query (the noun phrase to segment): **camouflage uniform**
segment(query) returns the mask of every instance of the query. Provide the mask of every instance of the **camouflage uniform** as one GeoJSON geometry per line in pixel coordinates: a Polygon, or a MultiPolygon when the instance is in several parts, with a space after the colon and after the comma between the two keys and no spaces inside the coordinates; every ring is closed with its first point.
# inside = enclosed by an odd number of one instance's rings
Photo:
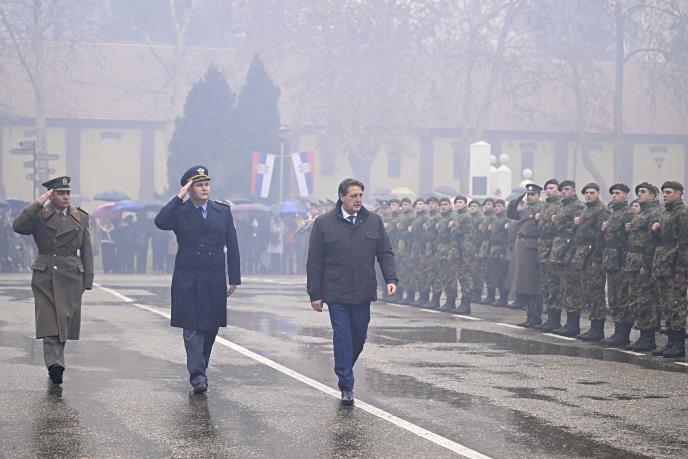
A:
{"type": "Polygon", "coordinates": [[[456,275],[457,269],[457,265],[456,261],[452,256],[452,239],[451,229],[449,225],[453,218],[453,209],[447,212],[438,214],[439,218],[434,221],[436,234],[436,251],[435,256],[438,269],[436,273],[436,279],[433,280],[433,292],[441,292],[443,289],[448,297],[456,299],[457,293],[457,279],[456,275]]]}
{"type": "Polygon", "coordinates": [[[508,238],[508,232],[506,226],[507,220],[505,211],[499,215],[495,213],[490,224],[489,251],[488,268],[486,278],[489,299],[494,303],[495,289],[499,290],[501,296],[508,295],[507,278],[509,263],[506,257],[508,238]]]}
{"type": "Polygon", "coordinates": [[[665,212],[661,215],[660,228],[657,232],[659,240],[654,256],[653,265],[653,275],[655,279],[666,323],[667,329],[675,331],[684,331],[686,326],[686,309],[687,305],[686,290],[686,284],[676,282],[676,274],[688,276],[688,210],[681,201],[665,204],[665,212]]]}
{"type": "Polygon", "coordinates": [[[593,202],[585,202],[585,207],[580,216],[580,223],[576,229],[574,254],[572,261],[574,266],[581,274],[582,297],[589,308],[589,320],[604,321],[606,316],[605,284],[606,278],[601,268],[604,246],[604,234],[602,230],[602,223],[608,219],[610,214],[605,205],[599,199],[593,202]]]}
{"type": "Polygon", "coordinates": [[[547,198],[541,207],[538,223],[539,238],[538,259],[540,263],[541,285],[543,301],[548,310],[561,310],[561,282],[558,268],[550,260],[550,256],[553,240],[556,234],[555,225],[551,220],[552,216],[559,213],[561,206],[561,196],[553,196],[547,198]]]}
{"type": "Polygon", "coordinates": [[[438,246],[438,238],[437,225],[442,218],[439,209],[431,209],[429,212],[429,217],[423,226],[423,230],[426,243],[425,257],[429,260],[429,283],[428,285],[433,293],[441,292],[441,273],[442,268],[441,264],[437,258],[438,246]]]}
{"type": "Polygon", "coordinates": [[[413,207],[405,211],[402,211],[398,218],[396,223],[397,237],[397,241],[394,247],[395,257],[398,261],[397,264],[398,275],[400,280],[400,286],[407,290],[407,293],[411,292],[412,278],[415,271],[412,266],[412,234],[409,230],[415,218],[415,212],[413,207]]]}
{"type": "Polygon", "coordinates": [[[475,250],[474,243],[474,237],[475,235],[473,221],[466,207],[454,213],[451,231],[453,238],[452,250],[450,258],[455,261],[456,271],[458,282],[461,288],[462,302],[465,302],[464,298],[470,300],[473,287],[473,263],[475,250]]]}
{"type": "Polygon", "coordinates": [[[641,330],[655,330],[658,324],[655,311],[656,287],[650,273],[652,268],[654,256],[658,238],[653,235],[651,231],[652,224],[660,220],[660,211],[657,201],[640,202],[641,212],[635,215],[632,221],[628,239],[628,250],[624,266],[624,271],[629,277],[630,287],[629,294],[630,300],[636,303],[633,314],[637,327],[641,330]],[[647,273],[646,277],[639,274],[642,267],[647,273]]]}
{"type": "Polygon", "coordinates": [[[633,322],[633,313],[629,306],[629,277],[623,271],[628,245],[628,234],[625,229],[625,225],[633,219],[634,215],[626,201],[610,203],[611,211],[606,230],[604,231],[605,243],[602,265],[607,277],[607,293],[609,306],[611,310],[613,320],[618,323],[633,322]]]}
{"type": "Polygon", "coordinates": [[[429,270],[429,260],[425,257],[426,249],[426,241],[423,226],[429,217],[427,209],[416,213],[415,217],[411,225],[410,237],[411,243],[411,264],[414,274],[411,280],[409,287],[415,291],[424,293],[429,291],[429,281],[430,277],[429,270]]]}
{"type": "Polygon", "coordinates": [[[474,231],[474,237],[473,242],[475,251],[474,255],[472,271],[472,295],[474,300],[479,299],[478,297],[481,295],[484,287],[484,282],[483,273],[481,267],[480,251],[483,243],[483,234],[481,231],[481,225],[484,218],[482,213],[476,213],[474,214],[470,214],[472,220],[474,231]]]}

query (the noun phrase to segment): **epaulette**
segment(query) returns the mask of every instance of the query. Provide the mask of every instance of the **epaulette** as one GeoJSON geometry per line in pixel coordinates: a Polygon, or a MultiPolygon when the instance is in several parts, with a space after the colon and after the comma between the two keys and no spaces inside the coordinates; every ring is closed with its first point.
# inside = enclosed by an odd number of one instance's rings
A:
{"type": "Polygon", "coordinates": [[[76,223],[81,223],[81,217],[78,211],[82,209],[75,208],[74,207],[70,215],[74,221],[78,222],[76,223]]]}
{"type": "Polygon", "coordinates": [[[81,208],[80,207],[76,207],[76,209],[85,214],[88,215],[88,212],[87,212],[81,208]]]}
{"type": "Polygon", "coordinates": [[[232,206],[228,203],[224,201],[220,200],[214,200],[215,203],[229,207],[231,207],[232,206]]]}

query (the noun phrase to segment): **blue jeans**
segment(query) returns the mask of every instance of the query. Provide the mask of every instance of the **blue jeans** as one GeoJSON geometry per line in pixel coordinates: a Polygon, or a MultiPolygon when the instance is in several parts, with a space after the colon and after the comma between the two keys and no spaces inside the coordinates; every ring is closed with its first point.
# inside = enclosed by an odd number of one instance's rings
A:
{"type": "Polygon", "coordinates": [[[342,390],[353,390],[354,384],[353,367],[363,348],[367,335],[367,331],[370,320],[370,302],[362,304],[328,304],[328,309],[333,331],[333,340],[335,364],[334,370],[339,379],[338,387],[342,390]]]}
{"type": "Polygon", "coordinates": [[[206,374],[211,352],[218,330],[217,328],[207,331],[201,331],[189,329],[183,329],[183,335],[187,359],[187,367],[189,374],[191,385],[195,387],[199,384],[203,383],[207,384],[207,378],[206,374]]]}

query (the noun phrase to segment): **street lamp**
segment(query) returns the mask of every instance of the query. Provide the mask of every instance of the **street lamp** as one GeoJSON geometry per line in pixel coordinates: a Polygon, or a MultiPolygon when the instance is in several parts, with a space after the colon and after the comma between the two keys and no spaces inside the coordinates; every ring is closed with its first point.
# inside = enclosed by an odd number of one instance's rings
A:
{"type": "Polygon", "coordinates": [[[661,182],[661,171],[662,167],[667,155],[668,150],[665,145],[651,145],[650,148],[650,153],[653,158],[657,168],[657,183],[661,182]]]}
{"type": "Polygon", "coordinates": [[[279,202],[283,202],[284,178],[284,159],[286,151],[286,147],[287,137],[289,130],[288,126],[281,123],[278,129],[280,145],[280,161],[279,190],[279,202]]]}

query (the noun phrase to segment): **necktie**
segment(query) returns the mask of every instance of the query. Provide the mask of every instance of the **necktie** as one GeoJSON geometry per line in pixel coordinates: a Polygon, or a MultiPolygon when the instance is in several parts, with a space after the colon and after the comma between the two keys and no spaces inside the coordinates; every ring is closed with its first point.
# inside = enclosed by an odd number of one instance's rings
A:
{"type": "Polygon", "coordinates": [[[355,216],[353,215],[351,215],[348,217],[347,218],[352,225],[353,225],[355,221],[355,216]]]}
{"type": "Polygon", "coordinates": [[[197,208],[202,218],[205,219],[204,210],[203,212],[203,207],[199,207],[197,208]]]}

